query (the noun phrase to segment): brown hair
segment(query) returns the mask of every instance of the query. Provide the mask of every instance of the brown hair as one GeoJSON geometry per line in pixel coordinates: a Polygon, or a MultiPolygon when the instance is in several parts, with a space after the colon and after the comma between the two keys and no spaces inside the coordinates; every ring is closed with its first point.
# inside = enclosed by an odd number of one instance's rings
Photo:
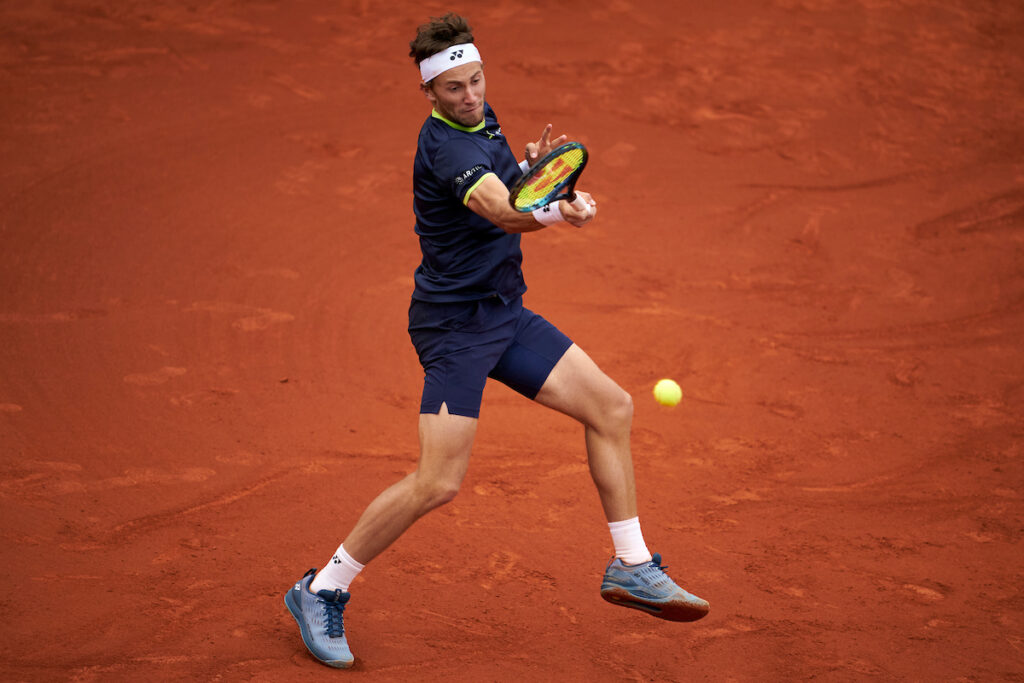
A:
{"type": "Polygon", "coordinates": [[[471,28],[465,18],[450,12],[440,18],[432,17],[430,21],[418,27],[416,38],[410,42],[410,55],[417,64],[423,60],[454,45],[474,42],[471,28]]]}

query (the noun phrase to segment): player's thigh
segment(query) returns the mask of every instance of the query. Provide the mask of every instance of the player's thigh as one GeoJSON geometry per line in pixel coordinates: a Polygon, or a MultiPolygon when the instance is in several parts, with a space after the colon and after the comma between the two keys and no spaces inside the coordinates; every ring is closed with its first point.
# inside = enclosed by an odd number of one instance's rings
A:
{"type": "Polygon", "coordinates": [[[556,364],[535,399],[539,403],[568,415],[588,425],[597,425],[613,417],[628,420],[632,414],[632,404],[630,396],[599,368],[595,362],[579,347],[573,344],[556,364]]]}
{"type": "Polygon", "coordinates": [[[437,414],[444,404],[450,413],[473,418],[479,417],[482,397],[488,375],[514,338],[517,317],[496,297],[476,301],[445,303],[413,302],[411,306],[409,332],[424,371],[424,383],[420,407],[421,414],[437,414]]]}
{"type": "Polygon", "coordinates": [[[437,414],[424,413],[419,416],[420,457],[417,467],[417,476],[433,482],[443,482],[453,486],[461,482],[467,470],[478,423],[476,418],[448,413],[447,405],[443,405],[437,414]]]}

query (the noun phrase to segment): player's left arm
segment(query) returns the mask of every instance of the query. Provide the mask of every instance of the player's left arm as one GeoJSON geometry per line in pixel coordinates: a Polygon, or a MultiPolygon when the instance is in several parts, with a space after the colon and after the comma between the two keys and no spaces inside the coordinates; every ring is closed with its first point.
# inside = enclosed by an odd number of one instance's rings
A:
{"type": "MultiPolygon", "coordinates": [[[[487,173],[468,193],[464,203],[469,209],[493,223],[508,233],[522,233],[540,230],[546,226],[537,221],[531,213],[516,212],[510,205],[508,189],[494,173],[487,173]]],[[[596,204],[588,193],[577,190],[577,194],[583,196],[590,208],[580,211],[564,200],[560,201],[560,209],[565,221],[577,227],[581,227],[593,219],[596,214],[596,204]]]]}

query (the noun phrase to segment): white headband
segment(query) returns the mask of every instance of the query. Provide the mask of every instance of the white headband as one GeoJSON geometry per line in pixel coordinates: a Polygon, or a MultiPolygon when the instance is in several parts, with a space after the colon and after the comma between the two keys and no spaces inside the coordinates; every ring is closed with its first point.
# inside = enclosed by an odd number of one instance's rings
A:
{"type": "Polygon", "coordinates": [[[452,46],[423,60],[419,64],[422,81],[428,83],[440,74],[446,71],[466,63],[475,62],[482,62],[478,49],[471,42],[452,46]]]}

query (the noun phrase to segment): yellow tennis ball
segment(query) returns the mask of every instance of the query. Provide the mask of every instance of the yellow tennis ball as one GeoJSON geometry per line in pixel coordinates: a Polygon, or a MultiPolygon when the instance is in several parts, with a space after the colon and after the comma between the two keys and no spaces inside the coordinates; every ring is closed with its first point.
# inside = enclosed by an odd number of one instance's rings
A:
{"type": "Polygon", "coordinates": [[[682,397],[682,391],[679,385],[671,379],[662,379],[655,384],[653,391],[653,395],[658,403],[665,406],[674,406],[678,404],[682,397]]]}

